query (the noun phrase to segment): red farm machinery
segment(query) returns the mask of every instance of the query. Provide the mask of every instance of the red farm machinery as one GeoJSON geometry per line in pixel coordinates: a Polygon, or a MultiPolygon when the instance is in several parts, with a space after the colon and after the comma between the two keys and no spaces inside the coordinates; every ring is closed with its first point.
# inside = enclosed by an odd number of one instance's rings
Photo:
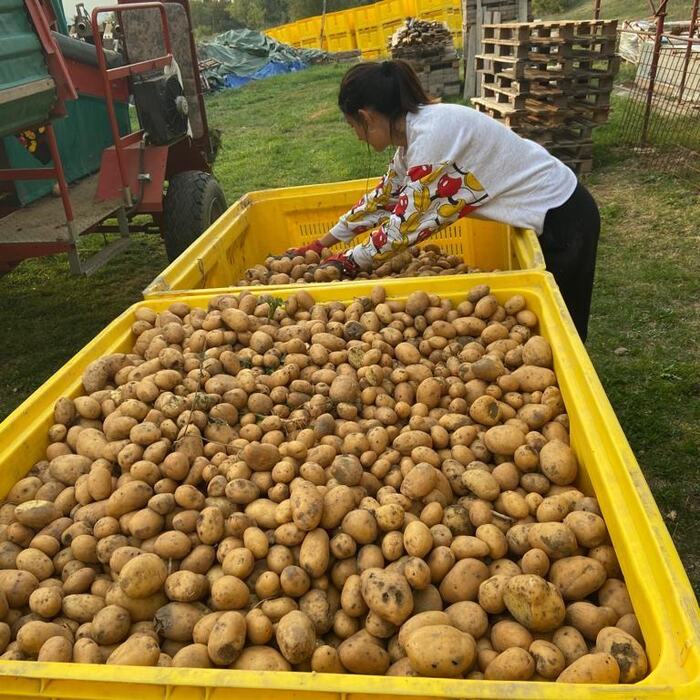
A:
{"type": "Polygon", "coordinates": [[[0,275],[26,258],[67,252],[72,273],[89,274],[129,245],[129,235],[136,232],[161,233],[169,259],[175,258],[226,209],[225,198],[211,171],[215,152],[207,121],[187,0],[168,2],[135,2],[120,0],[118,5],[94,8],[90,17],[90,27],[82,27],[89,41],[70,37],[60,0],[5,0],[0,9],[0,240],[0,275]],[[79,252],[79,236],[94,232],[112,235],[103,248],[86,259],[79,252]],[[106,19],[120,31],[119,52],[104,47],[99,22],[106,19]]]}

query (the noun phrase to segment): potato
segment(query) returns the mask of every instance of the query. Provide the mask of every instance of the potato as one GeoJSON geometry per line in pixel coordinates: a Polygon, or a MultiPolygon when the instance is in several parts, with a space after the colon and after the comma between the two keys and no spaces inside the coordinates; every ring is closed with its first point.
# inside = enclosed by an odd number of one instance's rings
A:
{"type": "Polygon", "coordinates": [[[157,642],[152,637],[145,635],[135,635],[130,637],[110,654],[106,661],[107,665],[154,666],[157,664],[160,654],[160,649],[157,642]]]}
{"type": "Polygon", "coordinates": [[[53,622],[29,621],[21,627],[17,633],[17,643],[20,650],[29,656],[36,656],[47,640],[58,636],[72,641],[72,634],[63,626],[53,622]]]}
{"type": "Polygon", "coordinates": [[[513,620],[505,618],[498,621],[492,626],[490,634],[490,640],[493,647],[496,651],[500,652],[512,647],[519,647],[527,651],[534,638],[529,630],[519,623],[513,620]]]}
{"type": "Polygon", "coordinates": [[[210,668],[212,665],[208,652],[207,645],[199,643],[194,643],[183,647],[173,655],[171,665],[174,667],[199,668],[210,668]]]}
{"type": "Polygon", "coordinates": [[[451,625],[450,617],[444,612],[438,611],[427,611],[411,616],[401,627],[398,634],[398,644],[400,649],[405,649],[405,645],[408,638],[412,633],[421,627],[438,625],[447,626],[451,625]]]}
{"type": "Polygon", "coordinates": [[[603,518],[594,513],[582,511],[575,511],[568,514],[564,519],[564,523],[573,531],[580,546],[588,548],[593,548],[603,544],[607,536],[607,530],[603,518]]]}
{"type": "Polygon", "coordinates": [[[105,599],[91,594],[74,594],[63,597],[62,609],[65,616],[79,623],[83,623],[91,621],[94,617],[105,605],[105,599]]]}
{"type": "Polygon", "coordinates": [[[574,556],[559,559],[552,564],[549,574],[550,580],[559,590],[564,600],[581,600],[600,588],[606,579],[606,572],[603,566],[596,560],[589,557],[574,556]]]}
{"type": "Polygon", "coordinates": [[[486,632],[488,625],[488,618],[485,612],[477,603],[469,601],[462,601],[450,605],[444,612],[449,616],[450,624],[460,630],[469,634],[475,639],[481,638],[486,632]]]}
{"type": "Polygon", "coordinates": [[[307,531],[313,530],[317,528],[321,520],[323,508],[323,498],[315,485],[308,481],[302,480],[298,480],[292,487],[291,495],[292,517],[296,526],[302,530],[307,531]]]}
{"type": "Polygon", "coordinates": [[[96,642],[88,638],[77,639],[73,647],[72,657],[74,662],[79,663],[103,663],[99,648],[96,642]]]}
{"type": "Polygon", "coordinates": [[[121,569],[119,575],[119,585],[129,598],[146,598],[158,592],[163,586],[167,577],[167,568],[161,558],[154,554],[142,554],[127,562],[121,569]]]}
{"type": "Polygon", "coordinates": [[[413,596],[409,585],[405,577],[400,574],[376,568],[370,568],[361,573],[361,590],[362,596],[370,609],[382,618],[396,625],[400,625],[406,620],[413,610],[413,596]]]}
{"type": "Polygon", "coordinates": [[[343,641],[338,648],[338,654],[340,662],[344,668],[353,673],[362,673],[376,675],[384,675],[390,664],[390,658],[386,650],[375,641],[367,632],[363,630],[343,641]]]}
{"type": "Polygon", "coordinates": [[[523,364],[512,372],[512,376],[518,383],[520,391],[529,392],[540,391],[544,391],[547,387],[555,385],[556,379],[554,372],[550,369],[533,365],[523,364]]]}
{"type": "Polygon", "coordinates": [[[207,646],[210,659],[217,665],[226,666],[232,663],[237,658],[244,646],[246,639],[246,622],[244,616],[237,612],[226,612],[216,620],[208,639],[207,646]]]}
{"type": "Polygon", "coordinates": [[[47,640],[42,646],[38,653],[37,660],[48,662],[71,662],[73,659],[73,644],[71,640],[63,636],[54,636],[47,640]]]}
{"type": "Polygon", "coordinates": [[[633,637],[617,627],[605,627],[598,634],[596,640],[596,651],[605,652],[613,656],[618,665],[620,673],[619,680],[623,683],[635,683],[646,676],[648,669],[648,662],[646,654],[640,643],[633,637]]]}
{"type": "Polygon", "coordinates": [[[224,575],[217,578],[211,586],[211,597],[212,605],[215,610],[239,610],[244,608],[248,603],[250,596],[250,591],[244,582],[235,576],[224,575]]]}
{"type": "Polygon", "coordinates": [[[455,603],[461,601],[476,600],[480,584],[489,577],[488,567],[482,562],[473,558],[467,558],[457,561],[450,571],[441,582],[439,589],[443,600],[448,603],[455,603]]]}
{"type": "MultiPolygon", "coordinates": [[[[612,608],[620,617],[634,612],[630,600],[626,585],[622,580],[615,578],[608,578],[598,591],[598,598],[600,605],[612,608]]],[[[0,585],[2,580],[0,577],[0,585]]],[[[1,578],[2,572],[0,573],[1,578]]]]}
{"type": "Polygon", "coordinates": [[[547,523],[538,523],[532,524],[528,531],[528,541],[531,547],[540,549],[551,559],[560,559],[571,556],[576,552],[577,544],[575,536],[572,530],[567,526],[562,523],[549,522],[547,523]]]}
{"type": "Polygon", "coordinates": [[[480,469],[469,469],[462,474],[462,484],[479,498],[489,501],[494,501],[500,494],[500,485],[490,472],[480,469]]]}
{"type": "Polygon", "coordinates": [[[251,646],[244,649],[237,658],[232,667],[238,670],[267,671],[291,671],[292,669],[288,661],[276,650],[270,647],[262,646],[251,646]]]}
{"type": "MultiPolygon", "coordinates": [[[[53,618],[61,612],[62,604],[63,594],[59,587],[55,586],[38,588],[32,592],[29,598],[29,607],[32,612],[37,614],[44,618],[53,618]]],[[[6,615],[9,608],[5,599],[3,618],[6,615]]],[[[4,599],[4,592],[2,596],[0,600],[4,599]]]]}
{"type": "Polygon", "coordinates": [[[337,649],[329,645],[323,645],[316,648],[311,659],[311,670],[317,673],[345,673],[346,671],[340,660],[339,654],[337,649]]]}
{"type": "Polygon", "coordinates": [[[298,664],[310,658],[314,650],[316,635],[313,623],[308,616],[302,612],[294,610],[284,615],[279,621],[276,632],[276,640],[282,655],[289,663],[298,664]]]}
{"type": "Polygon", "coordinates": [[[566,613],[563,600],[556,587],[539,576],[531,574],[525,574],[509,578],[504,588],[503,599],[505,606],[515,619],[528,629],[538,632],[545,632],[552,631],[562,625],[566,613]]]}
{"type": "Polygon", "coordinates": [[[107,605],[96,613],[91,623],[91,637],[97,644],[104,645],[108,645],[119,644],[125,640],[129,632],[131,625],[131,618],[128,610],[117,605],[107,605]]]}
{"type": "Polygon", "coordinates": [[[484,435],[484,442],[487,448],[495,454],[499,455],[508,456],[513,455],[518,448],[525,444],[525,434],[517,428],[511,425],[498,425],[488,429],[484,435]]]}
{"type": "Polygon", "coordinates": [[[88,473],[92,462],[90,458],[84,456],[72,454],[60,455],[51,460],[49,466],[49,472],[52,478],[66,485],[74,485],[78,478],[82,475],[88,473]]]}
{"type": "Polygon", "coordinates": [[[616,626],[634,637],[640,644],[645,644],[640,626],[636,616],[634,613],[628,613],[617,620],[616,626]]]}
{"type": "Polygon", "coordinates": [[[488,613],[495,614],[501,613],[505,610],[504,595],[505,589],[510,577],[505,575],[497,575],[489,578],[480,584],[478,594],[479,605],[488,613]]]}
{"type": "Polygon", "coordinates": [[[533,641],[528,650],[535,662],[535,670],[537,674],[549,680],[555,680],[565,668],[565,659],[563,654],[557,646],[550,642],[540,639],[533,641]]]}
{"type": "Polygon", "coordinates": [[[606,683],[617,684],[620,679],[620,669],[614,657],[608,653],[603,652],[583,655],[568,666],[557,678],[557,682],[568,683],[606,683]]]}
{"type": "Polygon", "coordinates": [[[200,599],[207,595],[209,588],[209,583],[207,579],[204,575],[185,570],[181,570],[170,574],[165,581],[164,587],[164,591],[167,597],[173,601],[186,602],[192,602],[200,599]]]}
{"type": "Polygon", "coordinates": [[[500,653],[489,663],[484,672],[484,679],[489,680],[527,680],[531,678],[535,671],[535,663],[533,657],[524,649],[517,647],[511,647],[500,653]]]}
{"type": "Polygon", "coordinates": [[[562,652],[565,658],[565,662],[567,667],[580,657],[588,653],[588,648],[584,639],[580,632],[572,626],[565,626],[556,630],[553,635],[552,641],[562,652]]]}
{"type": "Polygon", "coordinates": [[[404,530],[403,541],[405,550],[410,556],[423,558],[429,553],[433,546],[433,538],[429,528],[422,522],[418,520],[408,523],[404,530]]]}
{"type": "Polygon", "coordinates": [[[318,528],[305,534],[299,553],[299,564],[313,579],[322,576],[327,570],[330,556],[329,543],[329,538],[327,533],[323,528],[318,528]]]}
{"type": "Polygon", "coordinates": [[[567,623],[579,630],[584,637],[593,641],[595,640],[598,634],[603,628],[614,625],[617,621],[618,617],[617,613],[611,608],[603,606],[599,607],[592,604],[586,601],[581,601],[567,605],[566,616],[567,623]]]}
{"type": "Polygon", "coordinates": [[[14,510],[14,515],[18,522],[27,527],[35,529],[41,529],[60,517],[60,514],[54,503],[44,500],[29,500],[18,504],[14,510]]]}
{"type": "Polygon", "coordinates": [[[578,470],[578,463],[574,454],[570,446],[557,439],[547,442],[540,451],[540,467],[544,475],[552,482],[558,485],[566,485],[570,484],[575,480],[578,470]]]}
{"type": "Polygon", "coordinates": [[[448,625],[427,625],[412,631],[406,640],[404,646],[412,668],[421,675],[437,677],[458,678],[473,664],[476,653],[476,646],[472,636],[448,625]]]}
{"type": "Polygon", "coordinates": [[[155,628],[159,635],[168,640],[191,643],[194,626],[208,611],[204,606],[194,603],[171,602],[159,608],[154,616],[155,628]]]}

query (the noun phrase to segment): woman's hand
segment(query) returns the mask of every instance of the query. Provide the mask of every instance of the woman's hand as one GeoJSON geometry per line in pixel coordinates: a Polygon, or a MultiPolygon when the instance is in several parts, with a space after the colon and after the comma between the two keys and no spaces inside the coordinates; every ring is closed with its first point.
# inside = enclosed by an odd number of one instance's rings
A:
{"type": "Polygon", "coordinates": [[[341,279],[346,278],[353,279],[360,271],[360,267],[356,264],[352,258],[347,252],[343,252],[329,256],[321,261],[321,267],[333,267],[340,272],[341,279]]]}

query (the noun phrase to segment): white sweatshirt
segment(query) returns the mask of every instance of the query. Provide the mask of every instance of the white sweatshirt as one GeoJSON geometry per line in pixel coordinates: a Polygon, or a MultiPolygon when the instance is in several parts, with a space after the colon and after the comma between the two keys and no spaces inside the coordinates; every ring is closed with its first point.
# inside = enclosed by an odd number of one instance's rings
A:
{"type": "Polygon", "coordinates": [[[406,114],[407,147],[397,149],[387,173],[372,192],[362,198],[329,232],[340,241],[350,241],[360,233],[376,228],[365,243],[350,249],[347,254],[360,268],[368,269],[374,259],[385,259],[416,243],[426,239],[436,231],[467,215],[499,221],[518,227],[531,228],[541,235],[546,212],[564,203],[576,189],[577,179],[573,172],[539,145],[516,134],[492,118],[465,106],[439,103],[420,107],[418,112],[406,114]]]}

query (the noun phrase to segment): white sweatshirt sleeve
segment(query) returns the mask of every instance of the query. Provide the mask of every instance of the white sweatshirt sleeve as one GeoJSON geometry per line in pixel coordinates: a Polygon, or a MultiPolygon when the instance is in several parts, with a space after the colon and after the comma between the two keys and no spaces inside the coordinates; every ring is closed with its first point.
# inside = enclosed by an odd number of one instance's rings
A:
{"type": "Polygon", "coordinates": [[[358,235],[375,227],[387,220],[397,201],[400,191],[404,184],[406,170],[399,153],[398,148],[386,173],[373,190],[362,197],[348,212],[341,216],[338,222],[329,232],[340,241],[349,242],[358,235]]]}
{"type": "Polygon", "coordinates": [[[437,231],[472,212],[487,199],[488,195],[481,184],[471,172],[464,172],[454,163],[448,162],[434,165],[430,164],[409,166],[407,181],[399,195],[390,217],[375,230],[364,243],[354,247],[346,254],[362,269],[370,269],[374,260],[381,261],[389,258],[411,246],[426,239],[437,231]]]}

